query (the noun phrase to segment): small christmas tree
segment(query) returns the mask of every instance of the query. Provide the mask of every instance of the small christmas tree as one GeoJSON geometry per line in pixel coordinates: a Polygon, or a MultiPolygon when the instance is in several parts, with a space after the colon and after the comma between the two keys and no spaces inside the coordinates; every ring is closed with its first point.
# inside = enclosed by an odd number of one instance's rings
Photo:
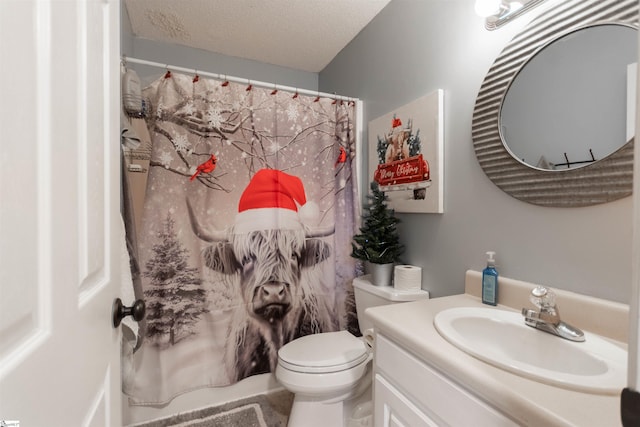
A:
{"type": "Polygon", "coordinates": [[[385,264],[397,262],[399,257],[404,251],[404,247],[399,241],[399,237],[396,225],[401,221],[394,216],[394,210],[387,207],[386,203],[387,199],[386,195],[379,189],[378,184],[374,181],[371,185],[372,194],[366,196],[370,201],[365,208],[365,212],[362,217],[365,222],[359,231],[363,234],[358,234],[353,237],[351,256],[362,261],[368,261],[375,264],[385,264]]]}

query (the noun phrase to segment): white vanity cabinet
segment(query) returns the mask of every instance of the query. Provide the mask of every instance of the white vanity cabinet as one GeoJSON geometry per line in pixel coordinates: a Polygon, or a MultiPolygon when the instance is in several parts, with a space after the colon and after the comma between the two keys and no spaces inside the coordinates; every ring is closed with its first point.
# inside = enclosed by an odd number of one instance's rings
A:
{"type": "Polygon", "coordinates": [[[467,426],[485,426],[498,427],[519,425],[505,415],[499,412],[428,364],[402,348],[384,335],[377,332],[375,341],[374,418],[376,427],[467,426]]]}
{"type": "MultiPolygon", "coordinates": [[[[592,393],[554,385],[516,374],[483,361],[459,349],[444,338],[437,330],[434,321],[438,313],[455,308],[488,308],[481,301],[482,273],[470,270],[465,275],[465,294],[368,308],[364,314],[371,322],[375,331],[374,354],[374,425],[379,426],[407,426],[498,427],[503,426],[556,427],[579,426],[620,426],[620,393],[592,393]]],[[[568,322],[613,341],[621,348],[625,348],[628,331],[628,306],[608,301],[557,290],[559,305],[568,322]]],[[[519,281],[501,276],[501,307],[495,308],[519,311],[529,303],[529,295],[535,284],[519,281]]],[[[625,385],[624,378],[619,385],[621,391],[625,385]]]]}

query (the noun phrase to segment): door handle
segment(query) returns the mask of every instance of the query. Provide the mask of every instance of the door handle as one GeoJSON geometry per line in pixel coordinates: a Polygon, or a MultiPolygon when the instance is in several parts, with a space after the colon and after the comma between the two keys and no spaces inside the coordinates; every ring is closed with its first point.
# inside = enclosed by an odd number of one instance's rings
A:
{"type": "Polygon", "coordinates": [[[136,300],[131,307],[124,306],[120,298],[116,298],[114,301],[112,311],[112,319],[113,327],[116,328],[120,325],[122,320],[127,316],[131,315],[136,322],[140,321],[144,318],[146,309],[144,301],[140,299],[136,300]]]}

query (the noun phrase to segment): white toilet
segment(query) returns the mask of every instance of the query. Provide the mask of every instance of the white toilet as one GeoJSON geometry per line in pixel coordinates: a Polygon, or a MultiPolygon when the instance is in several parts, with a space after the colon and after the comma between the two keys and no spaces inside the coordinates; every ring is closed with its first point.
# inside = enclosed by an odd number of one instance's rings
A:
{"type": "Polygon", "coordinates": [[[372,411],[371,402],[372,364],[373,352],[364,338],[373,326],[363,315],[366,308],[370,307],[429,298],[428,292],[421,290],[402,290],[386,286],[375,286],[370,283],[368,275],[353,279],[353,283],[358,321],[363,337],[358,338],[346,331],[322,333],[301,337],[283,346],[278,353],[278,363],[275,374],[278,381],[295,395],[287,427],[368,426],[372,411]]]}

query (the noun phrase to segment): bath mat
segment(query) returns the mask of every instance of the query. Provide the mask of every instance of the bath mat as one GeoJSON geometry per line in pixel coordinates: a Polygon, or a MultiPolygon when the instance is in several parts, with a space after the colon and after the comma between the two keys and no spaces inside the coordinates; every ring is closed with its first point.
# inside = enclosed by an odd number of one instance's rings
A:
{"type": "Polygon", "coordinates": [[[133,425],[128,427],[285,427],[287,422],[293,400],[293,394],[287,391],[272,393],[260,395],[218,406],[204,408],[148,422],[133,425]]]}
{"type": "Polygon", "coordinates": [[[213,415],[209,416],[200,417],[196,420],[192,420],[177,424],[174,424],[174,427],[197,427],[241,425],[249,427],[268,427],[265,421],[260,408],[258,404],[250,404],[213,415]]]}

